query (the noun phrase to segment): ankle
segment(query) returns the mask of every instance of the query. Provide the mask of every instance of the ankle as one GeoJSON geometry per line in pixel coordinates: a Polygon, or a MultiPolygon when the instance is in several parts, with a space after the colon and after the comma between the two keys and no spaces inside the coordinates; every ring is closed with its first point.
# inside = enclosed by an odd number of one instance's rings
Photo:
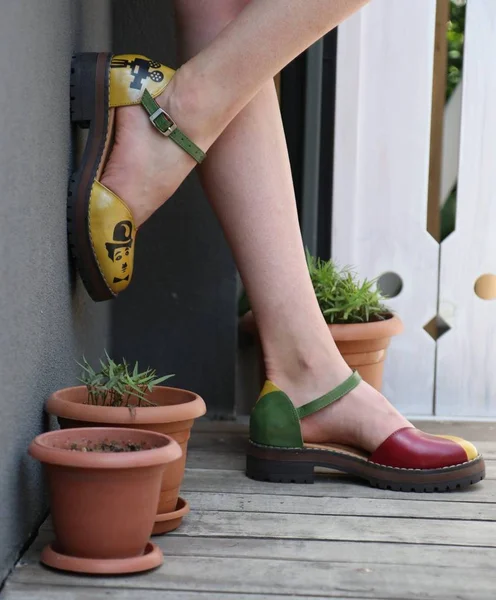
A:
{"type": "Polygon", "coordinates": [[[187,63],[178,69],[163,93],[157,99],[159,104],[174,120],[180,129],[204,150],[211,146],[226,125],[222,116],[222,107],[218,95],[211,101],[214,96],[213,91],[209,91],[210,87],[205,81],[201,74],[194,73],[192,68],[187,63]]]}
{"type": "Polygon", "coordinates": [[[267,377],[288,395],[296,406],[304,404],[328,392],[349,377],[352,371],[342,358],[338,351],[331,348],[327,352],[313,353],[309,352],[304,354],[295,353],[286,355],[283,360],[276,361],[267,356],[265,361],[267,377]]]}

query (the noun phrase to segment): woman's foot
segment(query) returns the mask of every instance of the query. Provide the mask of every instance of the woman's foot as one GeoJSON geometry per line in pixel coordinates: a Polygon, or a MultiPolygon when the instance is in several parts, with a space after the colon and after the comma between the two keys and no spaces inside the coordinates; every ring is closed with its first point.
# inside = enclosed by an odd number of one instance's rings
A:
{"type": "MultiPolygon", "coordinates": [[[[314,483],[316,466],[336,470],[367,480],[373,487],[406,492],[441,492],[465,488],[483,479],[485,475],[484,460],[473,444],[455,436],[437,436],[427,434],[413,427],[377,392],[364,383],[356,374],[350,374],[336,385],[324,382],[326,375],[324,370],[317,379],[311,379],[294,379],[299,383],[292,388],[289,380],[284,384],[281,379],[270,375],[250,416],[250,437],[247,454],[246,475],[258,481],[293,483],[314,483]]],[[[344,367],[344,361],[336,356],[331,363],[337,371],[344,367]]],[[[335,372],[329,378],[337,376],[335,372]]]]}
{"type": "MultiPolygon", "coordinates": [[[[166,200],[170,198],[197,163],[193,158],[171,140],[163,136],[151,123],[148,115],[141,105],[116,107],[116,119],[115,138],[109,159],[105,166],[101,179],[102,184],[119,196],[128,206],[138,227],[144,223],[166,200]]],[[[215,121],[206,114],[201,105],[194,100],[195,92],[187,82],[188,78],[180,68],[165,89],[155,100],[174,120],[180,129],[205,152],[220,133],[211,126],[215,121]]]]}
{"type": "Polygon", "coordinates": [[[221,101],[201,76],[191,72],[191,67],[186,66],[176,72],[167,67],[140,55],[111,55],[107,53],[84,53],[75,55],[71,68],[71,119],[73,123],[89,130],[82,159],[70,178],[67,206],[69,245],[85,287],[95,302],[114,298],[129,286],[133,273],[136,230],[157,208],[171,196],[195,165],[203,160],[204,153],[225,127],[226,113],[221,101]],[[172,127],[171,118],[176,121],[176,128],[172,127]]]}
{"type": "MultiPolygon", "coordinates": [[[[310,443],[332,442],[357,448],[372,452],[381,445],[383,441],[400,428],[413,427],[389,402],[385,397],[363,380],[358,386],[343,398],[314,414],[302,419],[301,428],[304,441],[310,443]]],[[[296,406],[300,406],[328,392],[349,377],[351,371],[341,358],[332,369],[329,365],[338,361],[334,358],[332,362],[328,361],[324,368],[319,369],[314,366],[308,367],[302,371],[297,379],[285,377],[282,373],[267,373],[268,378],[288,395],[296,406]]]]}

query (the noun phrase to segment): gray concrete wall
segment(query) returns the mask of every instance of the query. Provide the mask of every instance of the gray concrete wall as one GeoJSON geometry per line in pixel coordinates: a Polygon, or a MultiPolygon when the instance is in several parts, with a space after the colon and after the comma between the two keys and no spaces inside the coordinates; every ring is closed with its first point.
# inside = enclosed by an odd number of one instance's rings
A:
{"type": "MultiPolygon", "coordinates": [[[[178,191],[139,232],[136,253],[136,265],[133,284],[112,306],[112,335],[114,355],[155,367],[161,373],[176,373],[171,385],[192,389],[205,397],[210,417],[232,414],[234,409],[237,317],[236,312],[236,273],[233,261],[216,220],[200,187],[195,172],[178,191]]],[[[114,49],[115,53],[134,52],[143,54],[177,68],[172,3],[161,0],[115,0],[114,4],[113,29],[114,49]]]]}
{"type": "Polygon", "coordinates": [[[90,357],[100,354],[107,341],[108,307],[93,304],[71,270],[68,258],[65,227],[65,200],[71,157],[71,135],[69,123],[69,78],[71,54],[77,49],[104,49],[110,44],[108,3],[103,0],[83,0],[83,4],[66,0],[10,0],[1,2],[0,21],[0,382],[0,583],[13,564],[20,550],[39,523],[44,513],[43,485],[39,465],[26,455],[28,444],[45,426],[42,407],[47,395],[55,389],[74,383],[79,370],[73,362],[84,352],[90,357]]]}

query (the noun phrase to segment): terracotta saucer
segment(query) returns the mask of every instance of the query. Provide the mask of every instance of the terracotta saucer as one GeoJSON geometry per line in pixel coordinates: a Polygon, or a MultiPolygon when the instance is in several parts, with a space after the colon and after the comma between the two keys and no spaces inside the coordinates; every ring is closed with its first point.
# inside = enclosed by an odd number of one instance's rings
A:
{"type": "Polygon", "coordinates": [[[190,509],[188,501],[180,497],[179,496],[175,511],[159,514],[156,516],[155,523],[152,533],[154,535],[165,534],[178,528],[182,521],[183,517],[189,513],[190,509]]]}
{"type": "Polygon", "coordinates": [[[102,574],[107,575],[116,574],[135,573],[152,569],[160,566],[163,562],[163,556],[162,552],[158,546],[152,542],[148,542],[145,548],[143,555],[129,558],[119,559],[94,559],[71,556],[62,554],[56,551],[51,544],[47,545],[43,550],[40,559],[42,563],[50,567],[61,570],[91,574],[102,574]]]}

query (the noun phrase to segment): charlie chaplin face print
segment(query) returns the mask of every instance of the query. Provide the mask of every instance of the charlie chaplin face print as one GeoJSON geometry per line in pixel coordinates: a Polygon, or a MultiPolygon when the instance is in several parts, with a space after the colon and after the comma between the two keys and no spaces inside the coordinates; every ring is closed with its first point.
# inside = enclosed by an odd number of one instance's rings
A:
{"type": "Polygon", "coordinates": [[[132,225],[131,221],[120,221],[115,226],[113,234],[113,240],[105,244],[109,258],[112,260],[115,266],[113,284],[129,280],[132,267],[132,255],[131,251],[133,242],[132,237],[132,225]]]}

